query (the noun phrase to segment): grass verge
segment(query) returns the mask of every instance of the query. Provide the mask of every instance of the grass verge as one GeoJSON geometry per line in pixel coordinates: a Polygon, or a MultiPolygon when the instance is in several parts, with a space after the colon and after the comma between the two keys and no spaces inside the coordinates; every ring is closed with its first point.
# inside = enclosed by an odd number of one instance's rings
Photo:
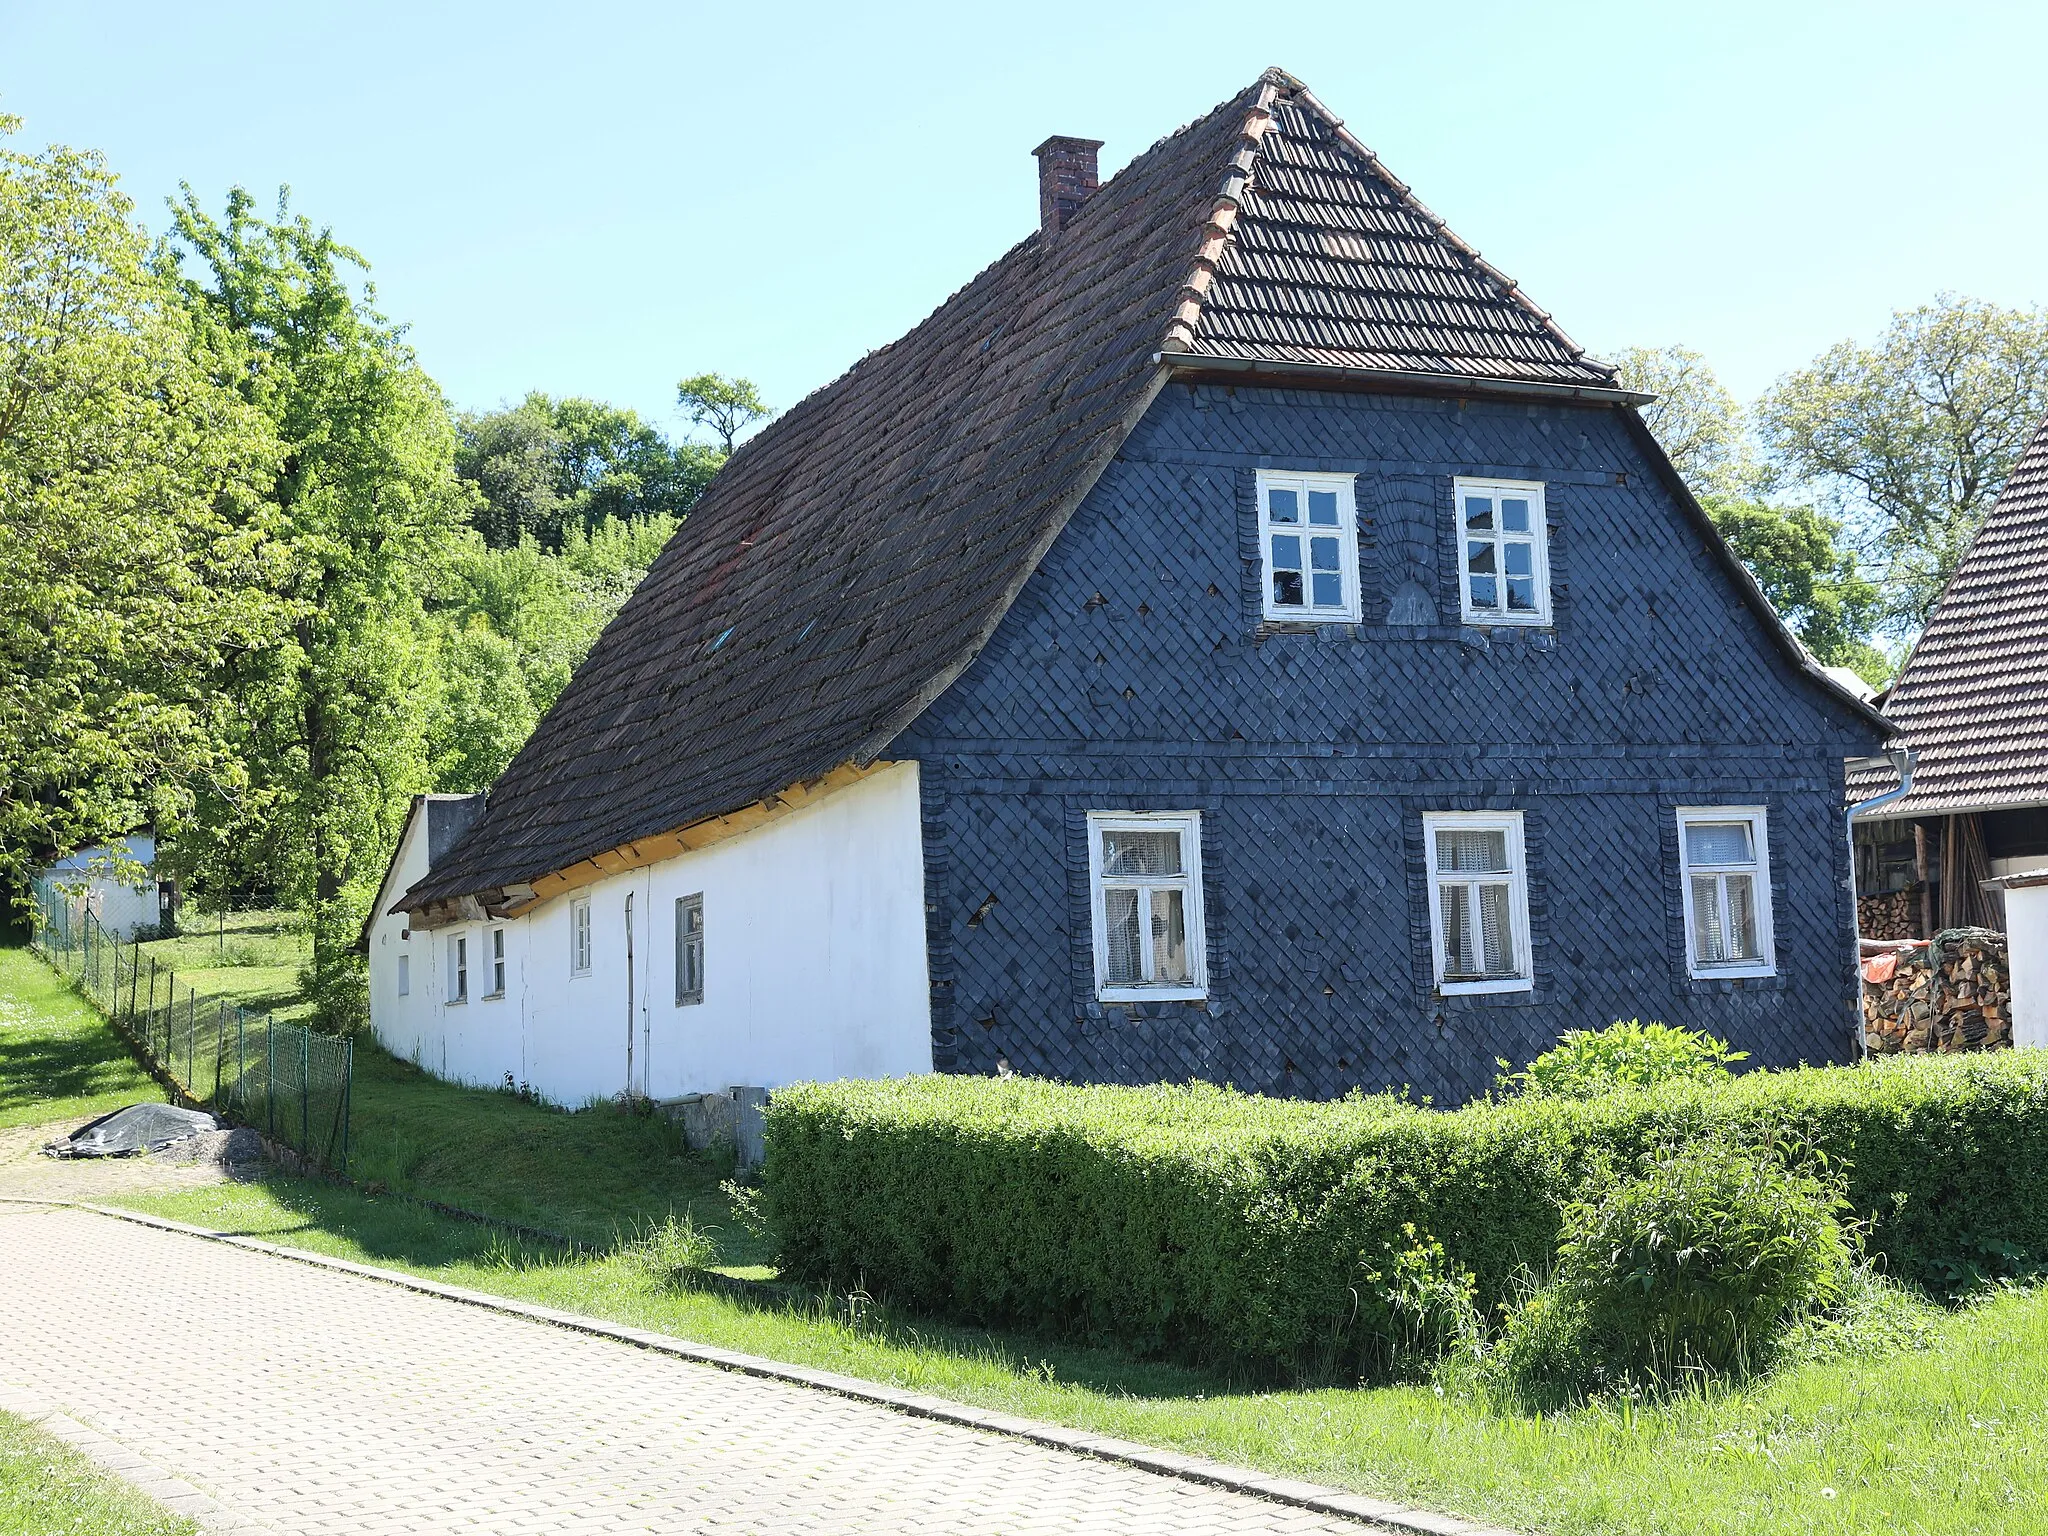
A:
{"type": "Polygon", "coordinates": [[[0,948],[0,1127],[74,1117],[83,1120],[136,1101],[162,1099],[162,1092],[95,1008],[74,991],[68,982],[23,948],[0,948]]]}
{"type": "Polygon", "coordinates": [[[199,1529],[193,1522],[175,1516],[28,1421],[0,1411],[0,1536],[50,1536],[58,1531],[76,1536],[188,1536],[199,1529]]]}
{"type": "Polygon", "coordinates": [[[973,1403],[1561,1536],[1583,1533],[1784,1533],[2048,1531],[2048,1458],[2035,1431],[2048,1398],[2048,1293],[2012,1290],[1953,1314],[1920,1303],[1919,1347],[1830,1352],[1757,1383],[1656,1404],[1608,1403],[1553,1416],[1504,1413],[1423,1387],[1253,1392],[1221,1377],[1021,1335],[990,1333],[895,1317],[862,1298],[798,1292],[762,1302],[669,1288],[628,1250],[572,1260],[411,1206],[335,1189],[279,1181],[123,1200],[138,1209],[420,1274],[454,1284],[973,1403]]]}

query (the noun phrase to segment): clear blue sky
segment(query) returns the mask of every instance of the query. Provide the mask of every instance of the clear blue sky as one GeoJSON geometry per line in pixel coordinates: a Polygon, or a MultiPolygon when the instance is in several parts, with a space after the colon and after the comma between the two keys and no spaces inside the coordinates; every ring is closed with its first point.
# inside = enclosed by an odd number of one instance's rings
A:
{"type": "Polygon", "coordinates": [[[181,178],[217,207],[228,185],[293,186],[297,206],[367,253],[384,310],[409,324],[422,360],[460,406],[487,406],[534,388],[612,398],[672,425],[672,381],[705,368],[749,375],[785,405],[902,331],[1031,228],[1036,212],[1031,148],[1052,132],[1101,137],[1109,169],[1277,63],[1300,76],[1439,213],[1593,348],[1681,341],[1701,349],[1745,398],[1839,337],[1873,335],[1891,312],[1948,288],[2015,306],[2048,300],[2048,125],[2038,67],[2048,50],[2048,6],[1761,4],[1230,3],[945,5],[558,3],[40,4],[0,0],[0,107],[27,117],[26,137],[103,148],[153,228],[181,178]]]}

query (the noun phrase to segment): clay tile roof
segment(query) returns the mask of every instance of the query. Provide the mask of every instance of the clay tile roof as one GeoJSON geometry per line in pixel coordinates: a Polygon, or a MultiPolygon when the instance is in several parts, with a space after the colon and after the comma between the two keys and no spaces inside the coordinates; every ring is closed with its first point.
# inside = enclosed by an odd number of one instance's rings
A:
{"type": "MultiPolygon", "coordinates": [[[[1994,508],[1940,598],[1900,675],[1883,700],[1884,711],[1919,757],[1913,792],[1882,811],[1883,817],[1957,813],[2048,804],[2048,420],[2044,422],[2000,493],[1994,508]]],[[[1849,798],[1860,801],[1897,784],[1887,773],[1852,777],[1849,798]]]]}
{"type": "Polygon", "coordinates": [[[745,807],[878,753],[963,671],[1179,358],[1327,366],[1603,389],[1614,378],[1427,210],[1292,77],[1274,69],[1206,116],[1153,146],[1102,186],[1056,235],[1031,234],[894,344],[874,352],[756,435],[725,466],[491,793],[485,815],[401,902],[410,909],[469,895],[489,900],[612,850],[745,807]]]}

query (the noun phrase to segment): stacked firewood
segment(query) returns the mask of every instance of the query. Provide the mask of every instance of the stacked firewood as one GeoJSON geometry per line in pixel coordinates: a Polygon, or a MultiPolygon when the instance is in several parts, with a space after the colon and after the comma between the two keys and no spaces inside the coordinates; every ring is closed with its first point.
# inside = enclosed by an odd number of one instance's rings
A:
{"type": "Polygon", "coordinates": [[[1887,949],[1863,957],[1865,1038],[1872,1053],[1953,1052],[2001,1048],[2010,1045],[2010,989],[2005,935],[1981,927],[1942,931],[1929,943],[1887,949]]]}
{"type": "Polygon", "coordinates": [[[1918,937],[1919,897],[1916,890],[1909,889],[1896,892],[1862,896],[1858,901],[1859,932],[1866,938],[1885,940],[1900,940],[1918,937]]]}

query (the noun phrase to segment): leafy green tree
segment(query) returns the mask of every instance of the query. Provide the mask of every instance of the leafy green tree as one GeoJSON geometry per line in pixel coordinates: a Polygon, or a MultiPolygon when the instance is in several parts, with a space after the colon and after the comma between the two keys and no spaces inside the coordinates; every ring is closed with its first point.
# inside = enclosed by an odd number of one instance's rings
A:
{"type": "Polygon", "coordinates": [[[274,470],[277,450],[264,417],[211,377],[206,357],[113,176],[98,154],[55,146],[31,155],[7,146],[19,120],[0,116],[0,880],[19,888],[40,856],[91,844],[149,820],[171,824],[186,811],[195,781],[234,791],[234,764],[220,749],[230,704],[214,687],[227,657],[268,644],[281,618],[264,587],[271,555],[258,490],[274,470]]]}
{"type": "Polygon", "coordinates": [[[2048,411],[2048,309],[2015,310],[1943,293],[1934,303],[1898,313],[1874,347],[1845,340],[1782,380],[1757,406],[1760,435],[1785,473],[1816,485],[1829,509],[1844,517],[1885,594],[1885,626],[1900,636],[1916,631],[1963,556],[2011,469],[2048,411]]]}
{"type": "Polygon", "coordinates": [[[762,400],[755,385],[745,378],[728,379],[716,373],[707,373],[680,380],[677,387],[678,404],[693,424],[708,428],[719,437],[725,454],[732,453],[737,436],[748,427],[772,414],[773,409],[762,400]]]}
{"type": "Polygon", "coordinates": [[[628,520],[684,514],[723,461],[723,453],[694,443],[673,444],[630,410],[579,397],[556,399],[535,391],[517,406],[461,417],[457,471],[481,491],[477,525],[493,548],[510,548],[529,533],[547,549],[559,551],[572,528],[587,531],[608,518],[628,520]]]}
{"type": "Polygon", "coordinates": [[[1843,545],[1841,524],[1808,506],[1789,506],[1735,496],[1707,496],[1702,502],[1721,533],[1755,577],[1785,622],[1823,665],[1850,667],[1873,687],[1882,687],[1892,675],[1893,661],[1869,639],[1883,613],[1880,588],[1862,574],[1856,553],[1843,545]]]}
{"type": "Polygon", "coordinates": [[[246,400],[269,418],[283,450],[277,473],[264,488],[265,524],[283,557],[273,590],[291,609],[291,628],[280,643],[241,656],[230,680],[239,711],[236,747],[247,788],[202,799],[204,837],[190,840],[191,857],[215,880],[272,883],[314,914],[314,983],[323,1007],[345,1014],[354,977],[349,948],[361,908],[393,842],[408,793],[427,784],[424,736],[433,696],[421,583],[444,564],[470,497],[453,473],[454,431],[444,402],[395,327],[374,309],[372,291],[352,292],[347,271],[364,269],[362,257],[280,201],[274,222],[256,216],[249,193],[234,188],[220,220],[206,213],[189,187],[173,211],[177,255],[198,269],[180,285],[196,324],[246,400]]]}
{"type": "Polygon", "coordinates": [[[1759,470],[1751,453],[1743,410],[1701,354],[1684,346],[1673,345],[1664,348],[1627,348],[1616,357],[1620,380],[1624,388],[1653,394],[1658,398],[1641,409],[1642,418],[1695,494],[1732,494],[1755,489],[1759,470]]]}

